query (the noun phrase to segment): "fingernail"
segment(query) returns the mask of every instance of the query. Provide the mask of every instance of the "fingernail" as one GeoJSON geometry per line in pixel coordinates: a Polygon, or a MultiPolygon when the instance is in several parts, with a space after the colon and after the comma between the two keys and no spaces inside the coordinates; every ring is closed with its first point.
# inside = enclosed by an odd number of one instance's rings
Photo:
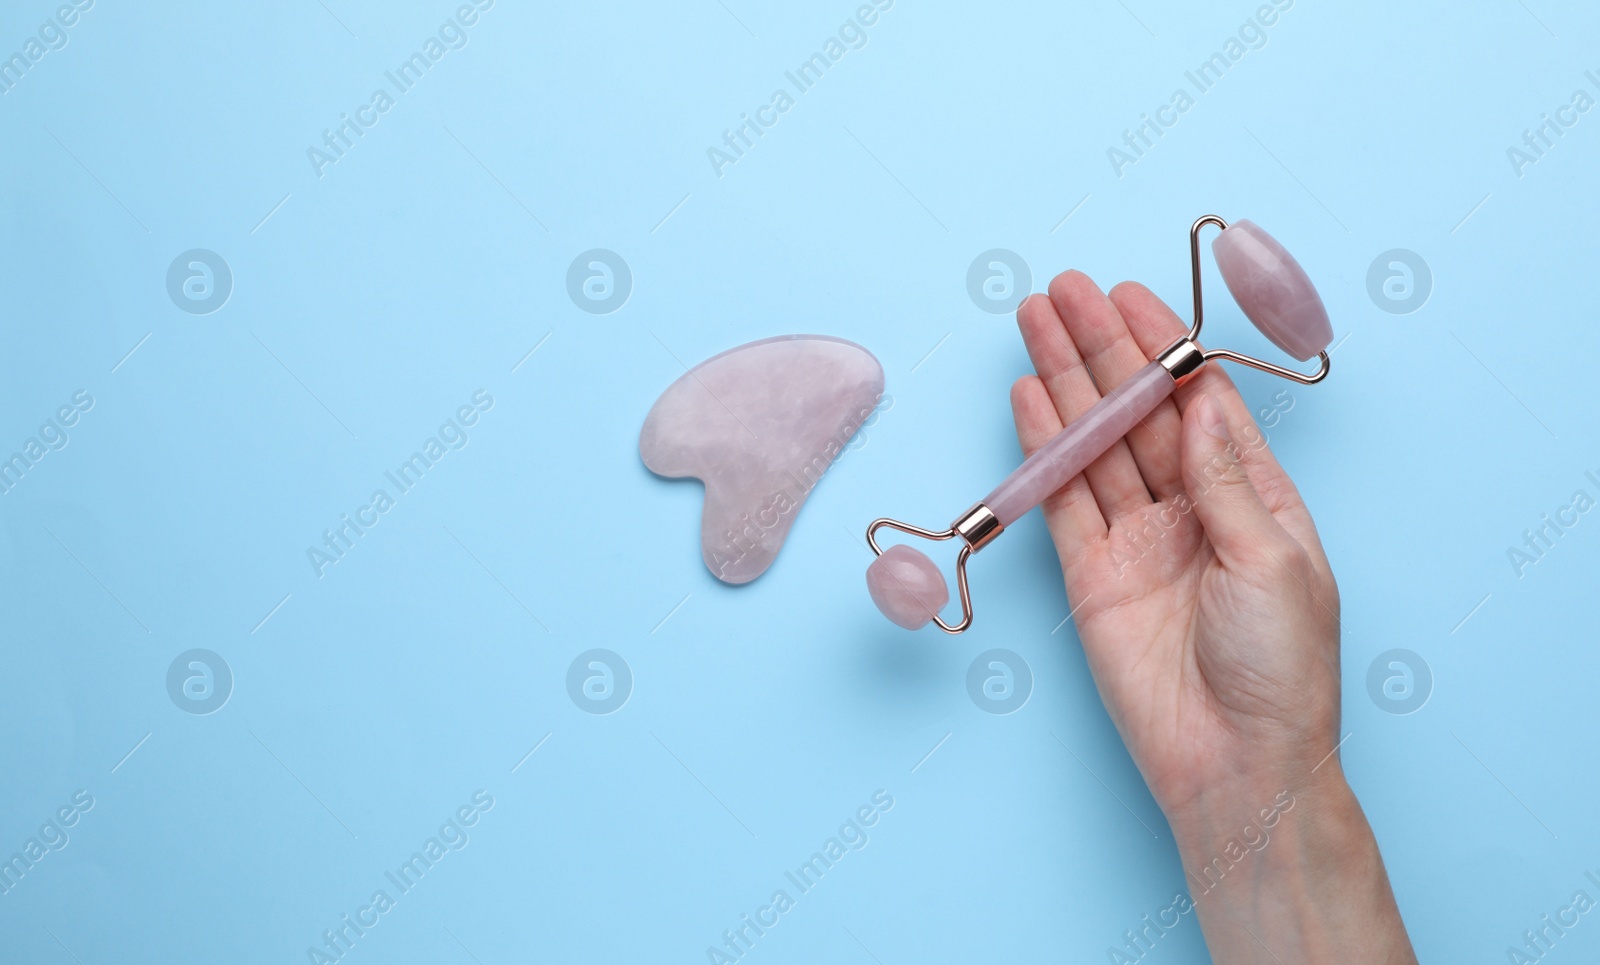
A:
{"type": "Polygon", "coordinates": [[[1201,427],[1209,434],[1216,438],[1225,442],[1232,442],[1224,416],[1218,403],[1210,396],[1202,396],[1198,404],[1198,415],[1201,427]]]}

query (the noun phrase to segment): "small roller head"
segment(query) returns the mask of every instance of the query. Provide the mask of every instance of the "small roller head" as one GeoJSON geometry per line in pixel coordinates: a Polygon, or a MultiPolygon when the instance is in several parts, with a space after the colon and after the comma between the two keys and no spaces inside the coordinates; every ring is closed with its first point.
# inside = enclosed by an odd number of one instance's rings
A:
{"type": "Polygon", "coordinates": [[[870,565],[867,572],[867,583],[872,599],[883,614],[896,625],[909,630],[917,630],[927,625],[943,609],[950,599],[948,587],[943,575],[935,563],[923,553],[904,544],[888,547],[870,565]]]}
{"type": "Polygon", "coordinates": [[[1321,299],[1306,272],[1279,242],[1248,219],[1234,222],[1213,241],[1213,250],[1219,270],[1231,294],[1252,323],[1278,347],[1300,361],[1307,361],[1327,348],[1333,338],[1331,323],[1321,299]]]}

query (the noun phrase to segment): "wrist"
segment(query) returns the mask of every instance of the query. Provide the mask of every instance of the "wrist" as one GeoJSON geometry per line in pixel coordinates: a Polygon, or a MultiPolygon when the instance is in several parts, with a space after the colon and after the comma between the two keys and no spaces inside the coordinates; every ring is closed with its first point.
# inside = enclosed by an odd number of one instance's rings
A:
{"type": "Polygon", "coordinates": [[[1325,866],[1371,846],[1372,836],[1359,805],[1336,763],[1331,761],[1315,774],[1297,775],[1287,771],[1254,776],[1249,782],[1203,792],[1169,817],[1193,897],[1221,890],[1236,891],[1222,886],[1228,879],[1253,881],[1306,864],[1325,866]]]}
{"type": "Polygon", "coordinates": [[[1372,831],[1336,760],[1330,759],[1313,773],[1287,771],[1198,795],[1183,812],[1170,816],[1182,860],[1188,890],[1217,963],[1271,961],[1259,952],[1263,946],[1281,961],[1319,962],[1414,962],[1372,831]]]}
{"type": "Polygon", "coordinates": [[[1224,849],[1234,841],[1249,851],[1266,849],[1262,842],[1284,832],[1328,834],[1350,824],[1351,818],[1361,816],[1360,808],[1335,756],[1312,768],[1287,763],[1253,768],[1247,773],[1216,778],[1182,802],[1164,809],[1180,850],[1186,860],[1224,849]],[[1305,815],[1314,814],[1317,820],[1306,828],[1305,815]],[[1298,816],[1297,827],[1286,824],[1292,816],[1298,816]]]}

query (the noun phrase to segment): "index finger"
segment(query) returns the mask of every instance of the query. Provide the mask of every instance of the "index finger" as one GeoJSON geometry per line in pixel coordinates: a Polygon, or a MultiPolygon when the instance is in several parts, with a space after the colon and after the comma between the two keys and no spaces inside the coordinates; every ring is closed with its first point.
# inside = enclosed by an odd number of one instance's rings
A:
{"type": "MultiPolygon", "coordinates": [[[[1209,395],[1218,402],[1235,438],[1242,441],[1240,461],[1267,506],[1286,528],[1304,544],[1317,545],[1316,531],[1296,487],[1276,458],[1233,381],[1225,371],[1212,362],[1175,390],[1174,398],[1181,412],[1186,412],[1201,395],[1209,395]]],[[[1153,357],[1187,332],[1189,326],[1167,305],[1144,285],[1128,282],[1114,287],[1111,296],[1141,349],[1153,357]]]]}

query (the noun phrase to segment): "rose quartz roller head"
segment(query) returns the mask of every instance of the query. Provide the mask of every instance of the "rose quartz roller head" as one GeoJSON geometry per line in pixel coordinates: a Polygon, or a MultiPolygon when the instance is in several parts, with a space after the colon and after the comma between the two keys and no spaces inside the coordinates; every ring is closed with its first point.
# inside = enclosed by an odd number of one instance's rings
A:
{"type": "Polygon", "coordinates": [[[1195,221],[1190,236],[1195,315],[1190,330],[1038,450],[980,502],[961,515],[946,531],[932,531],[887,518],[876,519],[867,530],[867,542],[877,557],[867,570],[867,586],[876,605],[892,622],[907,629],[919,629],[931,621],[948,633],[963,633],[973,620],[966,570],[967,560],[1022,516],[1085,469],[1210,359],[1228,359],[1305,385],[1320,382],[1329,372],[1328,346],[1333,336],[1326,309],[1305,271],[1277,241],[1253,223],[1243,219],[1231,225],[1213,214],[1195,221]],[[1319,370],[1307,375],[1224,349],[1202,349],[1197,342],[1203,319],[1199,233],[1207,224],[1223,229],[1211,246],[1221,275],[1243,312],[1273,343],[1300,362],[1319,357],[1319,370]],[[963,620],[952,626],[938,615],[950,598],[941,570],[924,553],[903,544],[880,549],[875,536],[884,526],[931,540],[961,539],[956,571],[963,620]]]}

